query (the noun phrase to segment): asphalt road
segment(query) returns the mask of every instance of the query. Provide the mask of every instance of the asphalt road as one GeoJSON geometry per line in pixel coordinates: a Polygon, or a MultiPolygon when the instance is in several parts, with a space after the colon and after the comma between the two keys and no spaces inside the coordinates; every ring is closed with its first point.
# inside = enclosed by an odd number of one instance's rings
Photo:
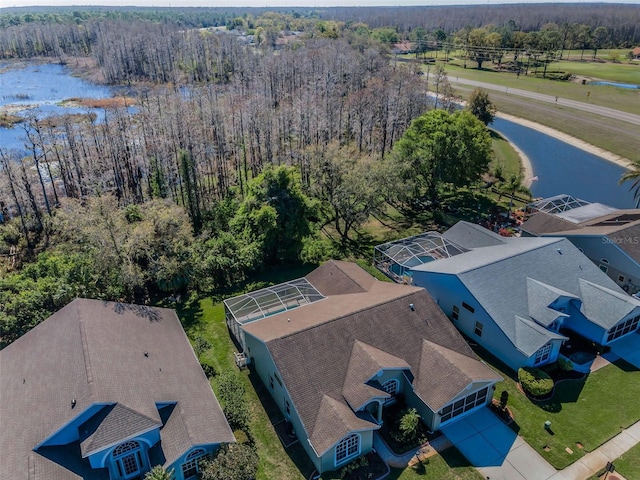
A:
{"type": "Polygon", "coordinates": [[[450,83],[457,83],[496,91],[512,95],[516,95],[571,108],[600,115],[619,120],[640,126],[640,115],[625,112],[605,107],[598,106],[583,102],[566,99],[536,92],[476,81],[458,78],[452,75],[448,76],[450,83]]]}

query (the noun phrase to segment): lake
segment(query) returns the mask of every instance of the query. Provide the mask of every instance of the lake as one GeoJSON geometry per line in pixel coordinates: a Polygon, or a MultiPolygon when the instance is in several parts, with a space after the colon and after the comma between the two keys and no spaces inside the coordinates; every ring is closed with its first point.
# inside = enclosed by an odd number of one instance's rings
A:
{"type": "MultiPolygon", "coordinates": [[[[98,99],[111,97],[113,90],[108,87],[96,85],[71,75],[68,69],[61,65],[53,64],[14,64],[0,61],[0,108],[10,106],[11,112],[16,115],[26,117],[33,114],[43,117],[68,113],[85,113],[90,112],[101,113],[96,109],[69,107],[61,107],[59,103],[70,98],[91,98],[98,99]]],[[[24,149],[24,131],[19,123],[12,128],[0,128],[0,146],[6,149],[24,149]]]]}

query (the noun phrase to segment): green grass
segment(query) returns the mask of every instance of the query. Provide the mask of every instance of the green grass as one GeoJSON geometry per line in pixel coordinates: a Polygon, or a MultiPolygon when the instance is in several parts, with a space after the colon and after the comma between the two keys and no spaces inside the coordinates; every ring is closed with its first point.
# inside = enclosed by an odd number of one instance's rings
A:
{"type": "MultiPolygon", "coordinates": [[[[300,480],[306,478],[313,469],[312,465],[306,454],[299,445],[289,449],[289,453],[284,449],[271,423],[280,420],[282,416],[262,384],[249,369],[241,371],[241,377],[246,384],[246,398],[251,414],[250,431],[255,441],[260,459],[257,480],[300,480]]],[[[235,348],[229,336],[224,319],[224,308],[221,302],[214,303],[209,297],[195,302],[177,310],[190,338],[201,335],[212,344],[212,348],[202,357],[202,361],[214,367],[216,371],[237,370],[234,361],[233,352],[235,348]]],[[[298,271],[294,269],[287,272],[281,270],[277,276],[295,278],[298,271]]],[[[212,383],[215,390],[215,379],[212,383]]]]}
{"type": "MultiPolygon", "coordinates": [[[[630,480],[640,478],[640,444],[638,444],[624,454],[612,462],[614,464],[616,472],[619,472],[621,475],[630,480]]],[[[595,475],[588,480],[599,480],[599,476],[595,475]]]]}
{"type": "MultiPolygon", "coordinates": [[[[528,75],[522,75],[518,77],[512,73],[499,72],[488,69],[463,68],[457,60],[445,66],[449,79],[457,89],[456,82],[457,78],[489,83],[505,87],[505,94],[507,88],[515,88],[549,95],[615,109],[636,114],[640,114],[640,92],[637,90],[600,86],[583,85],[578,82],[552,80],[534,76],[532,72],[528,75]],[[588,98],[586,92],[591,92],[588,98]]],[[[634,81],[628,79],[635,73],[636,78],[640,73],[640,67],[632,65],[602,64],[613,66],[609,69],[603,68],[598,78],[625,83],[638,83],[637,77],[634,81]],[[628,67],[622,72],[630,71],[625,75],[613,73],[613,67],[628,67]]],[[[552,64],[548,70],[562,70],[556,64],[552,64]]],[[[571,65],[578,62],[565,62],[561,63],[571,65]]],[[[489,91],[490,96],[495,91],[489,91]]]]}
{"type": "Polygon", "coordinates": [[[640,66],[627,63],[605,63],[591,62],[569,61],[560,61],[550,64],[549,69],[556,71],[564,71],[572,74],[621,83],[640,84],[640,66]]]}
{"type": "Polygon", "coordinates": [[[556,392],[550,401],[535,403],[528,399],[519,389],[508,368],[482,350],[480,355],[503,375],[505,380],[497,384],[495,397],[499,398],[503,389],[509,393],[508,405],[514,415],[517,432],[552,465],[557,469],[562,469],[596,448],[640,419],[640,410],[628,406],[636,405],[640,390],[640,371],[623,362],[609,365],[591,374],[584,380],[567,380],[556,385],[556,392]],[[545,430],[543,423],[547,420],[551,421],[551,434],[545,430]],[[573,453],[567,453],[566,448],[572,449],[573,453]],[[579,448],[578,443],[582,444],[584,448],[579,448]]]}
{"type": "Polygon", "coordinates": [[[514,149],[509,142],[504,139],[498,132],[491,131],[491,134],[494,157],[490,166],[490,171],[494,173],[496,166],[501,166],[503,177],[508,178],[512,175],[519,175],[522,171],[522,167],[518,153],[514,149]]]}

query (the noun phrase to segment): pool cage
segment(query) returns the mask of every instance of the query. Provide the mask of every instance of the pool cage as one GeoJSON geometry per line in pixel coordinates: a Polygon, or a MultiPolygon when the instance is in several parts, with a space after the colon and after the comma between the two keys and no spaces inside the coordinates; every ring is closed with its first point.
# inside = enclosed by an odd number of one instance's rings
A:
{"type": "Polygon", "coordinates": [[[540,211],[551,214],[556,214],[588,205],[592,202],[585,201],[566,194],[562,194],[542,199],[528,204],[526,207],[528,212],[532,213],[540,211]]]}
{"type": "Polygon", "coordinates": [[[468,250],[448,240],[437,232],[427,232],[422,234],[379,245],[374,248],[374,266],[397,283],[412,284],[412,279],[411,269],[415,267],[435,260],[452,257],[468,250]]]}
{"type": "Polygon", "coordinates": [[[244,338],[241,326],[280,313],[291,310],[300,306],[306,305],[325,298],[313,285],[304,278],[300,278],[224,300],[225,314],[226,323],[239,345],[244,349],[244,338]]]}

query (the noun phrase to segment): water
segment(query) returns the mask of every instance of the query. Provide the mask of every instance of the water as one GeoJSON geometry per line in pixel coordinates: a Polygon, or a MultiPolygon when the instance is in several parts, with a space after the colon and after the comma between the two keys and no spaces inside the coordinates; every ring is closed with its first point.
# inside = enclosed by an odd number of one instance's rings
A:
{"type": "MultiPolygon", "coordinates": [[[[59,103],[70,98],[91,98],[96,99],[112,97],[112,90],[107,87],[93,84],[79,78],[71,76],[68,69],[61,65],[52,64],[28,65],[21,68],[15,68],[9,63],[0,63],[0,107],[11,105],[11,113],[19,116],[26,117],[34,114],[41,118],[54,115],[94,112],[101,114],[100,110],[94,109],[58,106],[59,103]]],[[[17,124],[12,128],[0,128],[0,144],[1,148],[24,150],[24,141],[25,133],[21,124],[17,124]]]]}
{"type": "Polygon", "coordinates": [[[534,173],[539,179],[532,183],[531,190],[534,197],[548,197],[564,193],[591,202],[599,202],[618,208],[634,208],[635,204],[632,192],[629,192],[629,183],[618,185],[619,180],[625,169],[613,163],[537,131],[497,117],[491,127],[506,136],[522,150],[530,159],[534,173]]]}
{"type": "Polygon", "coordinates": [[[640,85],[630,84],[612,82],[604,81],[597,81],[593,82],[589,82],[589,85],[604,86],[611,86],[620,88],[631,89],[640,89],[640,85]]]}

